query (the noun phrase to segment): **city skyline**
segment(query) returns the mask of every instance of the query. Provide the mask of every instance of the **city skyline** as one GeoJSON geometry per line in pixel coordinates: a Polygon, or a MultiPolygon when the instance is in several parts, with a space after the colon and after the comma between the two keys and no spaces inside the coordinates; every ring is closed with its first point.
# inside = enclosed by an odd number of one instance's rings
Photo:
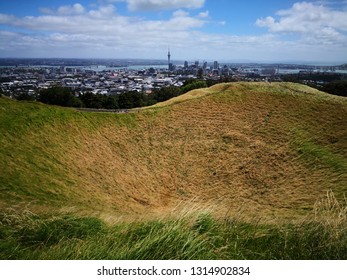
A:
{"type": "Polygon", "coordinates": [[[272,0],[260,1],[196,0],[189,1],[177,0],[77,0],[51,1],[37,0],[31,1],[5,0],[0,2],[0,57],[26,57],[30,58],[41,57],[80,58],[117,58],[166,59],[169,45],[171,53],[171,60],[213,60],[241,62],[288,62],[347,63],[347,1],[326,0],[322,1],[278,1],[272,0]]]}

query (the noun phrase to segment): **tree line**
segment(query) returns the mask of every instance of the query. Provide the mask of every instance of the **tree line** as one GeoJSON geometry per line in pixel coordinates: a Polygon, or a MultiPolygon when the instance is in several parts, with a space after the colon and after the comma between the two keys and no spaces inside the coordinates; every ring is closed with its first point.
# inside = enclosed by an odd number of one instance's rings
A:
{"type": "Polygon", "coordinates": [[[283,81],[290,82],[301,83],[304,81],[310,81],[308,85],[330,94],[335,95],[347,97],[347,82],[345,74],[335,73],[300,73],[297,74],[284,75],[281,77],[283,81]],[[322,86],[317,82],[323,82],[322,86]]]}
{"type": "Polygon", "coordinates": [[[342,80],[340,81],[335,81],[324,85],[322,89],[324,91],[331,94],[340,96],[347,97],[347,80],[342,80]]]}

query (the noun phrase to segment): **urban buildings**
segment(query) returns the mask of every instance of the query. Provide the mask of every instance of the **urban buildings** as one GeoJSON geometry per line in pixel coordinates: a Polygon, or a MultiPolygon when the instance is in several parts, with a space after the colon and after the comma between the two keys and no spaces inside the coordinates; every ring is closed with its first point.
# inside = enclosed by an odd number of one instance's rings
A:
{"type": "Polygon", "coordinates": [[[29,59],[25,60],[7,59],[0,59],[0,89],[5,95],[15,96],[19,93],[25,93],[32,95],[44,89],[54,86],[69,87],[77,93],[91,92],[97,94],[115,95],[128,91],[144,92],[149,94],[155,89],[171,86],[181,87],[186,80],[200,78],[207,80],[220,81],[228,80],[237,81],[253,81],[280,80],[282,75],[306,73],[324,73],[324,75],[335,75],[337,70],[347,74],[347,66],[322,66],[322,67],[302,65],[236,64],[221,64],[217,61],[200,63],[199,61],[189,62],[172,61],[170,49],[168,49],[167,59],[167,67],[164,61],[131,61],[119,60],[112,62],[105,60],[99,61],[89,60],[29,59]]]}

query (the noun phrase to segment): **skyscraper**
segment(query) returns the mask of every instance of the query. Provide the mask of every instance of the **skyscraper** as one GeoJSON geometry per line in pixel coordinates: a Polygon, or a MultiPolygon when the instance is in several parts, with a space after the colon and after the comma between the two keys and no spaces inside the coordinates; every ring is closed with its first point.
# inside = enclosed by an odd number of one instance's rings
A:
{"type": "Polygon", "coordinates": [[[214,68],[213,66],[214,70],[218,70],[219,69],[219,65],[218,61],[214,61],[214,68]]]}

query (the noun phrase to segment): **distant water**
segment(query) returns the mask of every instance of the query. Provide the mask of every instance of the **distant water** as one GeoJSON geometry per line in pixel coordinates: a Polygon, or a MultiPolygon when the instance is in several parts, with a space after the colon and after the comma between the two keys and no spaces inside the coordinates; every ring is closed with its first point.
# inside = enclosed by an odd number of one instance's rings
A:
{"type": "MultiPolygon", "coordinates": [[[[307,69],[280,69],[279,72],[279,74],[297,74],[302,71],[306,72],[311,70],[307,69]]],[[[315,70],[312,72],[323,72],[332,73],[343,74],[347,74],[347,70],[337,70],[333,71],[315,70]]]]}
{"type": "Polygon", "coordinates": [[[132,66],[116,67],[98,66],[81,67],[85,70],[90,70],[98,72],[103,71],[108,71],[117,70],[117,71],[125,69],[132,70],[141,70],[153,68],[156,69],[167,69],[168,67],[168,65],[130,65],[132,66]]]}
{"type": "MultiPolygon", "coordinates": [[[[168,65],[164,64],[162,65],[136,65],[117,67],[112,67],[101,65],[81,66],[63,66],[64,68],[69,68],[96,71],[94,72],[109,71],[117,71],[125,69],[132,70],[143,70],[152,68],[157,69],[167,69],[168,65]]],[[[26,65],[24,66],[20,65],[17,67],[24,68],[58,68],[62,67],[62,66],[46,65],[26,65]]],[[[0,68],[15,68],[18,66],[0,66],[0,68]]]]}

